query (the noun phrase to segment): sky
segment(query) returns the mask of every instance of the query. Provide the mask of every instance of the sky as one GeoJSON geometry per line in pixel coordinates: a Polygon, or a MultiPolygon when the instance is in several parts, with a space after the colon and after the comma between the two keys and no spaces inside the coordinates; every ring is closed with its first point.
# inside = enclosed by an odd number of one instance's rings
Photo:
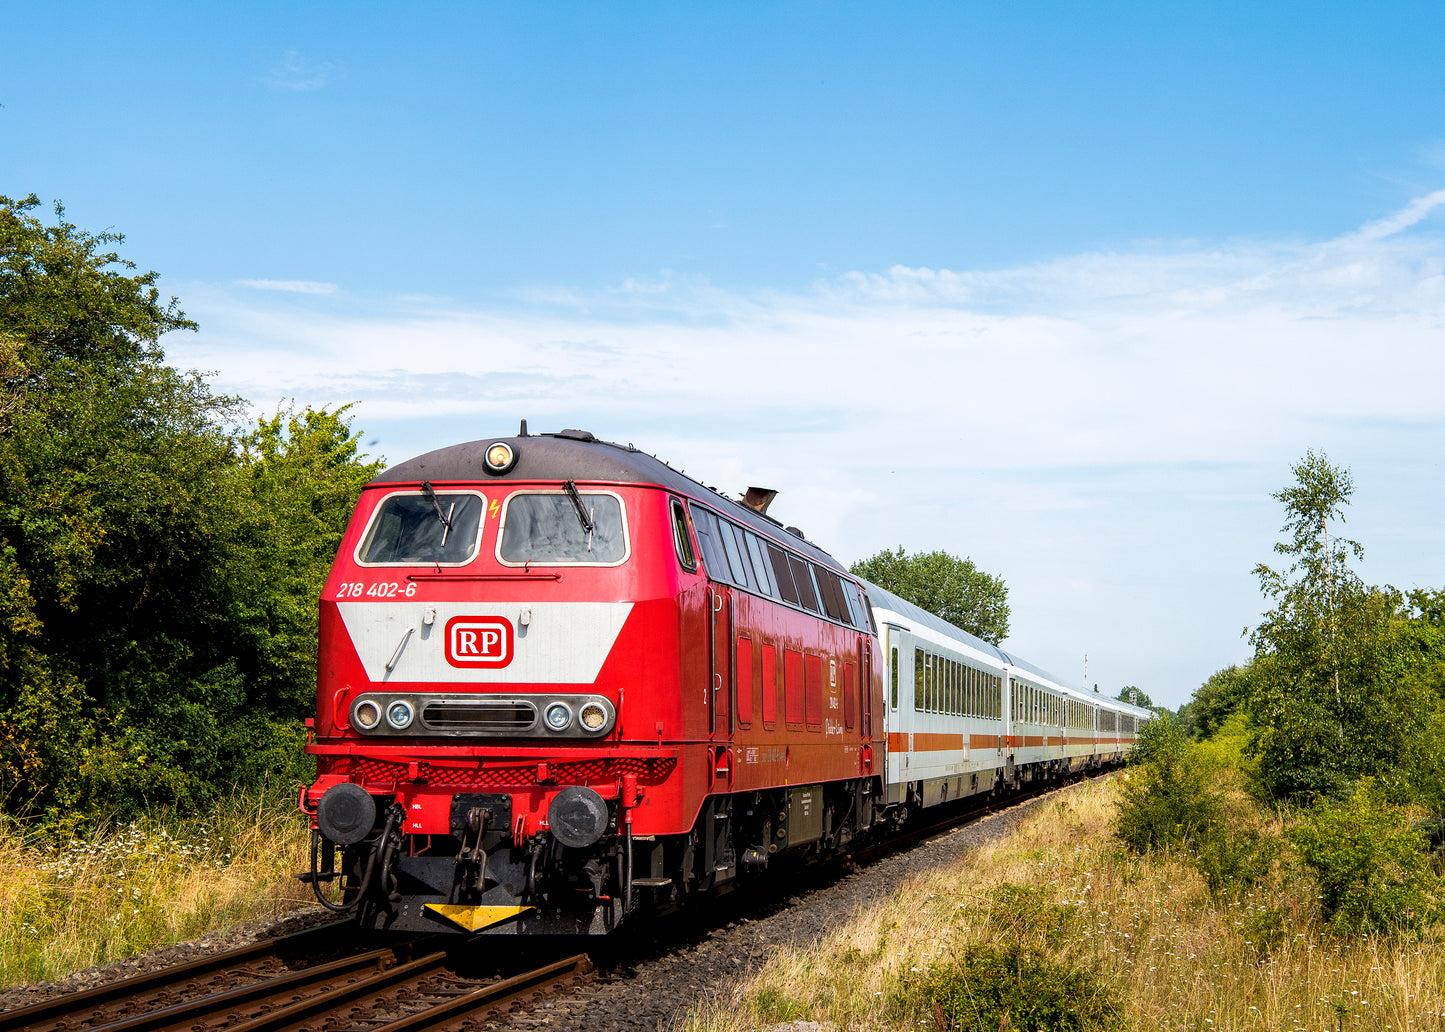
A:
{"type": "Polygon", "coordinates": [[[77,226],[125,233],[124,256],[151,270],[201,328],[163,340],[169,360],[269,414],[284,405],[348,405],[370,453],[394,462],[459,440],[578,427],[643,448],[734,497],[753,483],[780,491],[771,511],[847,564],[889,547],[960,554],[1007,581],[1013,614],[1007,648],[1076,684],[1138,688],[1176,708],[1214,671],[1251,656],[1247,633],[1268,605],[1252,572],[1282,536],[1278,492],[1309,448],[1350,469],[1356,489],[1343,530],[1366,548],[1359,572],[1369,584],[1445,588],[1445,332],[1445,4],[810,3],[58,4],[11,0],[0,77],[0,195],[60,200],[77,226]]]}

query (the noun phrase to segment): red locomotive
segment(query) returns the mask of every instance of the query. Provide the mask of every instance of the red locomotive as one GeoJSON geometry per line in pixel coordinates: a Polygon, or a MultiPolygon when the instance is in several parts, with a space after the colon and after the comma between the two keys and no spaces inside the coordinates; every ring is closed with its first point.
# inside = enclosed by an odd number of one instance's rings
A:
{"type": "Polygon", "coordinates": [[[311,883],[342,879],[344,906],[372,929],[606,933],[639,908],[660,908],[764,869],[782,852],[833,852],[875,825],[884,810],[884,696],[876,627],[859,583],[835,560],[765,514],[767,491],[756,506],[730,501],[635,448],[605,443],[580,430],[520,436],[447,447],[394,466],[365,488],[321,598],[318,709],[310,751],[318,760],[318,778],[300,797],[314,828],[311,883]]]}

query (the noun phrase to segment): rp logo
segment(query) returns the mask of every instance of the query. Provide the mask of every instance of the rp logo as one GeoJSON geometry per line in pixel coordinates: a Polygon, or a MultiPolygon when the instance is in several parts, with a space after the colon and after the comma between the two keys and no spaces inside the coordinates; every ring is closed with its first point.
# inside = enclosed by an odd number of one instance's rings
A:
{"type": "Polygon", "coordinates": [[[451,619],[445,624],[445,656],[450,665],[460,668],[498,668],[507,666],[513,658],[513,628],[509,620],[499,617],[459,616],[451,619]]]}

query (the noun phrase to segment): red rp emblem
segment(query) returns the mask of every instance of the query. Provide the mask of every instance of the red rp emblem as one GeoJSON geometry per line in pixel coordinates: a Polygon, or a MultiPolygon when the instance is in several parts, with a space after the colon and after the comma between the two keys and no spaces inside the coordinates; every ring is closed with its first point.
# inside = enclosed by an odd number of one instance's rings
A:
{"type": "Polygon", "coordinates": [[[498,668],[507,666],[513,658],[513,627],[509,621],[500,617],[458,616],[449,620],[445,626],[445,656],[450,665],[461,668],[498,668]]]}

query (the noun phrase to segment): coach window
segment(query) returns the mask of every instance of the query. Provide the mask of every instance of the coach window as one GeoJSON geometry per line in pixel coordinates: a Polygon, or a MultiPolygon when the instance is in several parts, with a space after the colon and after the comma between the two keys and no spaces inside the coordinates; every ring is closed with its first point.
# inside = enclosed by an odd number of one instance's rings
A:
{"type": "Polygon", "coordinates": [[[469,562],[476,554],[481,534],[481,516],[486,502],[479,493],[419,491],[388,495],[377,508],[355,555],[356,563],[365,566],[429,565],[459,565],[469,562]]]}
{"type": "Polygon", "coordinates": [[[924,708],[924,656],[923,651],[915,648],[914,657],[915,661],[914,684],[914,707],[916,712],[922,712],[924,708]]]}
{"type": "Polygon", "coordinates": [[[891,649],[891,675],[892,679],[891,700],[891,710],[897,711],[899,703],[899,667],[898,648],[894,645],[891,649]]]}
{"type": "Polygon", "coordinates": [[[690,572],[696,571],[696,559],[687,523],[685,511],[680,501],[672,500],[671,510],[675,550],[679,561],[683,568],[690,572]]]}

